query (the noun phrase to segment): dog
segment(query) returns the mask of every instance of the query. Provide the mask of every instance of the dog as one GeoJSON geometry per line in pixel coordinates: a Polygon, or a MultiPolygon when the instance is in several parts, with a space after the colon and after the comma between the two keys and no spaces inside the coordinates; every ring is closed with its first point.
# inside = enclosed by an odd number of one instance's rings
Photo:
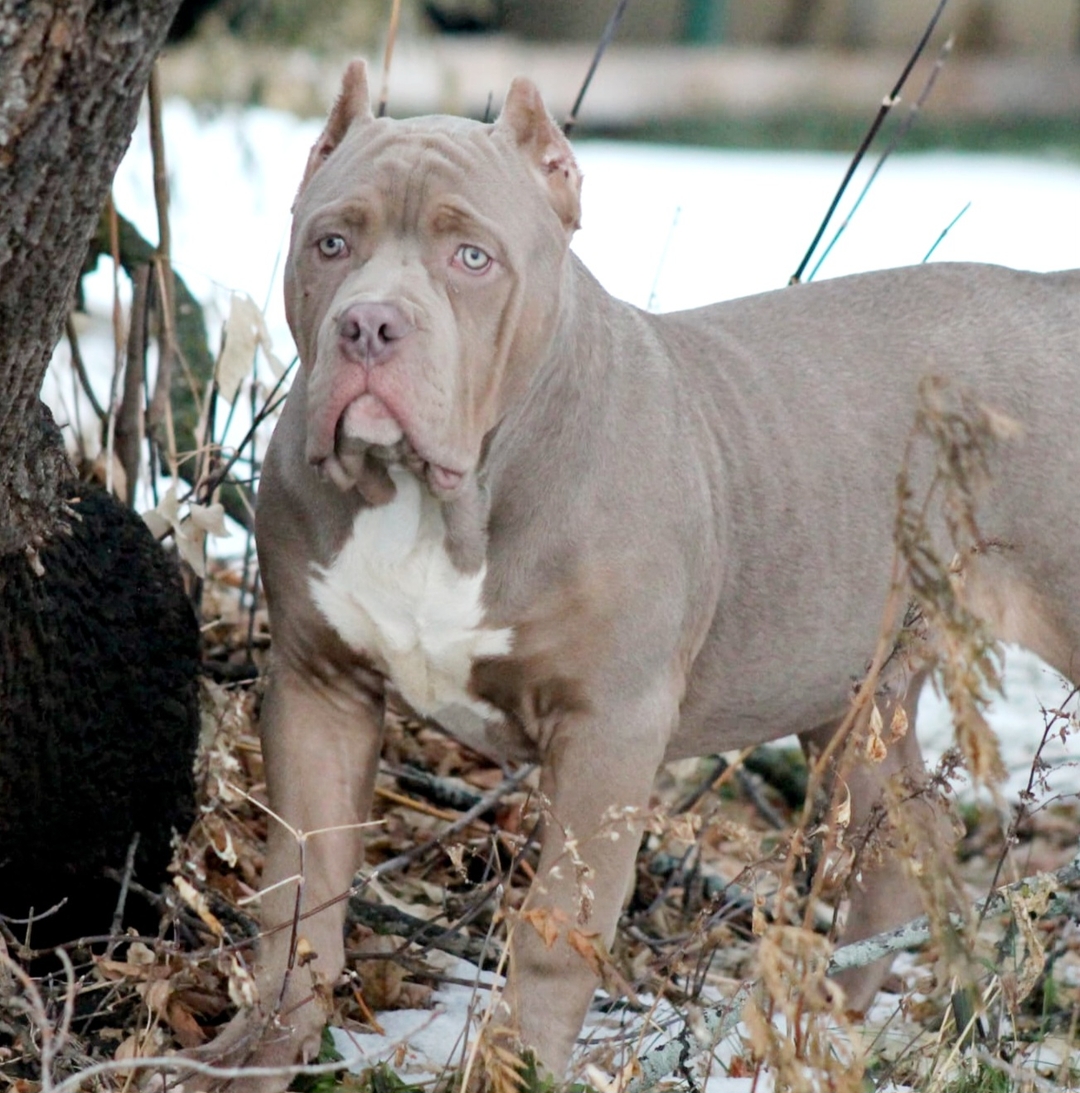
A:
{"type": "MultiPolygon", "coordinates": [[[[1074,681],[1080,641],[1080,508],[1073,497],[1080,472],[1074,413],[1080,402],[1080,272],[1039,275],[976,264],[935,264],[814,283],[680,313],[651,315],[609,296],[568,248],[580,218],[581,178],[570,147],[528,80],[516,79],[494,124],[448,117],[374,118],[363,64],[354,63],[306,166],[296,202],[285,281],[286,309],[302,363],[266,456],[257,507],[257,543],[273,628],[273,661],[261,726],[272,821],[265,868],[257,1007],[239,1016],[214,1046],[219,1057],[272,1066],[313,1058],[327,1013],[312,982],[331,985],[343,968],[343,901],[362,857],[360,828],[372,799],[387,691],[489,754],[538,761],[549,811],[530,906],[611,942],[627,888],[655,773],[665,760],[745,747],[795,732],[816,748],[830,740],[872,656],[890,588],[899,475],[925,376],[941,376],[1014,421],[1023,434],[995,457],[979,513],[988,548],[964,560],[964,596],[1002,639],[1025,644],[1074,681]],[[588,891],[565,859],[568,839],[584,862],[588,891]]],[[[550,1073],[562,1074],[597,982],[562,930],[552,946],[524,924],[512,933],[506,1019],[550,1073]]],[[[847,939],[870,935],[918,911],[897,857],[866,863],[851,899],[847,939]]],[[[913,731],[849,773],[853,826],[864,821],[891,777],[923,770],[913,731]]],[[[893,698],[912,719],[924,671],[914,666],[893,698]]],[[[871,1000],[881,972],[844,980],[852,1008],[871,1000]]],[[[917,800],[910,805],[931,828],[945,821],[917,800]]]]}

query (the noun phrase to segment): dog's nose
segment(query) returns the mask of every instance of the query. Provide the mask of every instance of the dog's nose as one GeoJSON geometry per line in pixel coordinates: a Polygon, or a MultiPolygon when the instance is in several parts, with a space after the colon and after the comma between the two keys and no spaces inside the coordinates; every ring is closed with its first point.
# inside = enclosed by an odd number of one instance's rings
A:
{"type": "Polygon", "coordinates": [[[348,358],[366,366],[380,364],[414,328],[400,308],[392,303],[356,303],[347,308],[338,321],[338,332],[341,346],[348,358]]]}

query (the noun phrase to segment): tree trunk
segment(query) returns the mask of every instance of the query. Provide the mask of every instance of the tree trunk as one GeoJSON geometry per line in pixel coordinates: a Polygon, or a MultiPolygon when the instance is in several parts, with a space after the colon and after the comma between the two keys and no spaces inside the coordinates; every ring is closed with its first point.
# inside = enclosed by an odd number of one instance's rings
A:
{"type": "Polygon", "coordinates": [[[180,0],[0,0],[0,557],[21,551],[36,562],[37,550],[63,525],[62,481],[71,475],[59,433],[37,395],[72,302],[77,276],[117,166],[129,142],[152,65],[180,0]]]}

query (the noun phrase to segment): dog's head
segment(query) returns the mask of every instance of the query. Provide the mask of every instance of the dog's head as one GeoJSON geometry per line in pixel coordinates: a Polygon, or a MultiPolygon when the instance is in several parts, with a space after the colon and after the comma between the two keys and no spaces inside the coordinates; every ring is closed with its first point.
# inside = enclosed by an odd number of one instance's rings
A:
{"type": "Polygon", "coordinates": [[[372,116],[364,63],[350,65],[326,127],[311,152],[297,198],[285,282],[287,314],[307,376],[307,458],[343,489],[357,488],[375,503],[394,495],[385,466],[399,460],[422,476],[437,496],[450,500],[477,466],[484,438],[527,385],[553,334],[570,239],[579,222],[580,177],[569,146],[529,80],[514,80],[498,120],[491,125],[447,116],[400,121],[372,116]]]}

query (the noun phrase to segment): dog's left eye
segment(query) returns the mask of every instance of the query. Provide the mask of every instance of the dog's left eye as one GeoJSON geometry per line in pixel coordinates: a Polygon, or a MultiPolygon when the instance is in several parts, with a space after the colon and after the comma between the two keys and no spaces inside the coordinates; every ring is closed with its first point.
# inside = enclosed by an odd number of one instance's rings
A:
{"type": "Polygon", "coordinates": [[[333,234],[322,238],[318,242],[318,248],[323,256],[329,258],[334,258],[342,256],[347,251],[347,245],[345,240],[341,235],[333,234]]]}
{"type": "Polygon", "coordinates": [[[490,266],[493,260],[487,253],[477,246],[465,244],[458,248],[456,256],[464,268],[471,272],[482,272],[490,266]]]}

